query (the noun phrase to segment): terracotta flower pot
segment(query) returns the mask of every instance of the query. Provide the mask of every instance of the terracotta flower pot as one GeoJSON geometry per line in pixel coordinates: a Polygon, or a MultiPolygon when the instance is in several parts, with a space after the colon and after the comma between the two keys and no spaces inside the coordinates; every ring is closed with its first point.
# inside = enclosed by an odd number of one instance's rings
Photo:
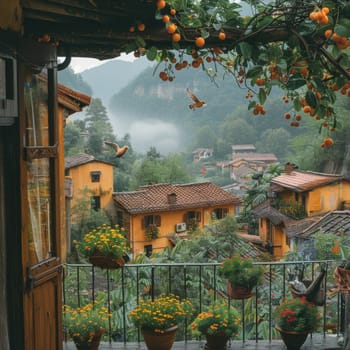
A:
{"type": "Polygon", "coordinates": [[[104,332],[104,329],[99,330],[101,331],[95,333],[90,342],[87,335],[86,340],[79,338],[74,338],[73,336],[73,340],[76,346],[77,350],[98,350],[101,339],[104,332]]]}
{"type": "Polygon", "coordinates": [[[277,326],[274,327],[279,331],[279,332],[283,341],[287,348],[287,350],[299,350],[300,348],[305,342],[310,332],[309,331],[301,332],[291,331],[287,331],[282,329],[277,326]]]}
{"type": "Polygon", "coordinates": [[[142,329],[141,331],[146,345],[148,350],[170,350],[175,340],[177,329],[178,331],[178,326],[174,326],[164,331],[166,332],[163,333],[155,332],[152,330],[142,329]]]}
{"type": "Polygon", "coordinates": [[[89,262],[93,265],[101,268],[116,269],[121,267],[125,265],[125,260],[122,258],[116,258],[109,256],[107,256],[99,252],[95,252],[94,254],[89,257],[89,262]]]}
{"type": "Polygon", "coordinates": [[[229,296],[233,299],[247,299],[253,296],[254,294],[251,289],[250,289],[243,287],[236,287],[231,285],[231,283],[229,283],[227,284],[228,292],[229,296]]]}
{"type": "Polygon", "coordinates": [[[206,334],[206,339],[205,350],[225,350],[227,349],[227,345],[229,338],[229,337],[223,334],[218,334],[212,335],[206,334]]]}

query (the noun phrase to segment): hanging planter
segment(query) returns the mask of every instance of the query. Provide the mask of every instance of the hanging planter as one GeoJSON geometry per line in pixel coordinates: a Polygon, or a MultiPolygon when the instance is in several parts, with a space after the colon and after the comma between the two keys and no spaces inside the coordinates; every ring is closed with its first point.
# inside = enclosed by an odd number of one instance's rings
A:
{"type": "Polygon", "coordinates": [[[350,293],[350,269],[347,269],[341,266],[337,266],[335,269],[334,274],[335,281],[340,292],[345,293],[350,293]]]}
{"type": "Polygon", "coordinates": [[[89,262],[93,265],[97,267],[110,269],[115,269],[120,268],[125,265],[126,260],[122,257],[120,258],[116,258],[112,256],[109,256],[99,252],[95,252],[94,254],[89,257],[89,262]]]}
{"type": "Polygon", "coordinates": [[[102,225],[91,231],[84,236],[81,242],[74,242],[79,252],[87,258],[92,265],[102,268],[114,269],[119,268],[125,265],[129,258],[126,254],[128,250],[127,245],[127,241],[124,233],[124,229],[117,225],[113,228],[107,225],[102,225]]]}
{"type": "Polygon", "coordinates": [[[253,264],[253,260],[249,258],[243,257],[239,255],[235,255],[230,258],[224,261],[221,267],[221,271],[227,279],[228,283],[228,293],[231,298],[236,299],[244,299],[252,297],[253,293],[252,292],[253,288],[254,288],[262,282],[263,278],[264,271],[263,267],[255,264],[253,264]]]}

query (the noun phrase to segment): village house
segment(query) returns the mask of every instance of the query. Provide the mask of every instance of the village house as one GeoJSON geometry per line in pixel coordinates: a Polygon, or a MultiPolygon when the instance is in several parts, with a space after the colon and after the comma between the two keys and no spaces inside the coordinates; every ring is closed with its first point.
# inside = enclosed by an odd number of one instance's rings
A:
{"type": "Polygon", "coordinates": [[[73,191],[70,206],[74,206],[80,198],[88,196],[91,202],[91,209],[98,210],[104,208],[111,199],[113,190],[113,169],[115,165],[112,163],[97,159],[93,156],[85,153],[78,153],[80,154],[65,158],[65,177],[71,180],[73,191]]]}
{"type": "Polygon", "coordinates": [[[254,145],[232,145],[232,159],[229,161],[225,161],[217,162],[216,165],[218,167],[223,171],[225,169],[229,169],[231,179],[236,188],[239,188],[240,192],[245,193],[247,186],[247,182],[251,180],[251,175],[255,173],[264,171],[269,165],[278,162],[277,158],[274,154],[270,153],[257,153],[254,145]]]}
{"type": "Polygon", "coordinates": [[[193,161],[195,162],[199,162],[200,160],[207,159],[213,156],[213,149],[207,148],[197,148],[192,152],[193,154],[193,161]]]}
{"type": "Polygon", "coordinates": [[[121,192],[113,194],[114,208],[108,208],[116,223],[125,228],[131,246],[132,254],[136,255],[142,253],[150,254],[161,250],[172,245],[169,235],[189,233],[197,228],[202,228],[214,219],[223,219],[227,214],[234,215],[238,213],[241,202],[240,198],[223,190],[219,187],[209,182],[201,183],[177,184],[160,184],[143,186],[133,192],[121,192]]]}
{"type": "Polygon", "coordinates": [[[268,200],[253,209],[253,213],[259,218],[259,234],[263,242],[270,250],[276,258],[280,258],[294,246],[297,233],[301,233],[312,225],[319,221],[322,216],[332,211],[344,209],[344,205],[350,198],[350,182],[342,176],[338,175],[296,170],[293,164],[286,163],[285,172],[271,180],[268,196],[268,200]]]}

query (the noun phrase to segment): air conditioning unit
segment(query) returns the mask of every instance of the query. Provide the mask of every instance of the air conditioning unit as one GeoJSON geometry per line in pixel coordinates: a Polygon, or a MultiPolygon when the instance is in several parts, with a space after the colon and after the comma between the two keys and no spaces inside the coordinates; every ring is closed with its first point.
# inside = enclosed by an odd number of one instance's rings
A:
{"type": "Polygon", "coordinates": [[[177,223],[176,226],[176,230],[177,234],[178,232],[182,232],[186,231],[186,223],[177,223]]]}

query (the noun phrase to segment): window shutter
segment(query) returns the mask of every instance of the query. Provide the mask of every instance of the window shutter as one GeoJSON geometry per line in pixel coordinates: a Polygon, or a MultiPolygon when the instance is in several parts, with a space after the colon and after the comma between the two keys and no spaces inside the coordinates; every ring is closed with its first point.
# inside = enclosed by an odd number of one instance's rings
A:
{"type": "Polygon", "coordinates": [[[159,215],[157,215],[154,217],[155,223],[156,226],[160,226],[161,224],[161,216],[159,215]]]}
{"type": "Polygon", "coordinates": [[[199,222],[201,221],[201,212],[196,212],[196,221],[199,222]]]}
{"type": "Polygon", "coordinates": [[[188,221],[188,213],[185,213],[183,216],[183,221],[186,222],[188,221]]]}
{"type": "Polygon", "coordinates": [[[146,228],[145,219],[145,217],[143,217],[141,221],[141,228],[144,229],[146,228]]]}
{"type": "Polygon", "coordinates": [[[229,210],[228,208],[223,208],[223,217],[224,217],[228,214],[229,210]]]}

